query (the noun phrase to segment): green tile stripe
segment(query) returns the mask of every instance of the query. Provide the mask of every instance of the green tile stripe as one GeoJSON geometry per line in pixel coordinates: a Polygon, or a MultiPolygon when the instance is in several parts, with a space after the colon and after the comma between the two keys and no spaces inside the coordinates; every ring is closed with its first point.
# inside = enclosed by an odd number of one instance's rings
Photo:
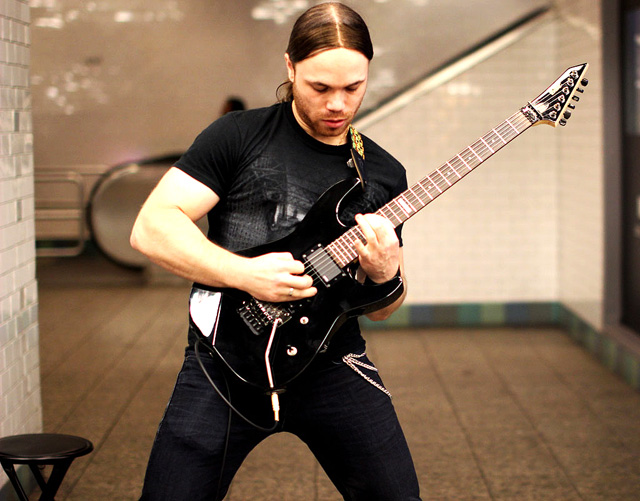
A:
{"type": "Polygon", "coordinates": [[[547,302],[543,303],[477,303],[422,305],[404,305],[387,320],[379,322],[373,322],[363,317],[361,326],[366,329],[379,329],[413,327],[451,327],[468,326],[472,327],[485,326],[516,326],[539,325],[555,325],[559,323],[560,313],[562,309],[557,303],[547,302]]]}
{"type": "Polygon", "coordinates": [[[634,388],[640,390],[640,353],[634,352],[623,346],[614,339],[595,329],[562,304],[555,302],[541,302],[537,303],[474,303],[452,304],[414,304],[404,305],[387,320],[378,322],[373,322],[363,317],[360,322],[363,329],[369,330],[423,327],[431,328],[446,327],[536,326],[555,326],[564,328],[570,337],[583,346],[603,363],[608,368],[622,377],[634,388]]]}
{"type": "Polygon", "coordinates": [[[560,323],[567,331],[570,336],[578,343],[582,345],[613,372],[619,375],[629,383],[634,388],[640,391],[640,353],[631,350],[604,333],[600,332],[568,309],[563,306],[560,323]]]}

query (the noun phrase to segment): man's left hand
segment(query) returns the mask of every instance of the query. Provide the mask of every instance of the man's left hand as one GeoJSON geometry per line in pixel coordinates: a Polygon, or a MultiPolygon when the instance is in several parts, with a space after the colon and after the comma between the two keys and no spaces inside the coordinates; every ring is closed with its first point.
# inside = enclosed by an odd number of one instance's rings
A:
{"type": "Polygon", "coordinates": [[[394,227],[388,219],[375,214],[358,214],[355,218],[366,240],[366,245],[358,240],[354,244],[358,253],[360,265],[368,278],[377,283],[385,283],[396,275],[399,267],[399,242],[394,227]]]}

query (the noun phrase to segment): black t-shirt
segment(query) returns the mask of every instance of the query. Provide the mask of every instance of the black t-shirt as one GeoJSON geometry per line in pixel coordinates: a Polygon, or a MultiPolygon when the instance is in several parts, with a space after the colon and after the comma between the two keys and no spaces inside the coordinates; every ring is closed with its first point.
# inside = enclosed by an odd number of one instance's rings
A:
{"type": "MultiPolygon", "coordinates": [[[[347,163],[350,158],[350,144],[335,146],[318,141],[307,134],[300,126],[293,115],[291,103],[284,103],[265,108],[230,113],[218,119],[203,131],[176,164],[178,168],[210,188],[220,197],[220,201],[208,215],[209,228],[208,239],[233,252],[239,251],[277,240],[291,233],[321,195],[337,182],[358,175],[347,163]]],[[[365,159],[364,169],[367,182],[367,189],[343,208],[340,213],[340,220],[349,226],[353,225],[355,213],[372,213],[407,188],[405,171],[401,164],[369,138],[363,136],[365,159]]],[[[331,353],[340,348],[357,350],[357,345],[362,343],[356,321],[347,321],[333,339],[330,346],[331,353]]]]}

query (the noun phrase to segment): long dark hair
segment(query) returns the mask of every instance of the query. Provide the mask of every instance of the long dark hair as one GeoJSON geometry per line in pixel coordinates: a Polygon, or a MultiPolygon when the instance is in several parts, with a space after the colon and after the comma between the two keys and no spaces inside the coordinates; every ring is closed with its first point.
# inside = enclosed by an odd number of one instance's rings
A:
{"type": "MultiPolygon", "coordinates": [[[[293,27],[286,52],[287,52],[293,65],[326,50],[340,48],[345,48],[355,50],[363,54],[370,61],[373,57],[373,48],[368,28],[361,16],[351,8],[341,3],[335,2],[328,2],[311,7],[298,18],[293,27]]],[[[276,94],[281,102],[291,101],[293,98],[292,83],[288,79],[277,88],[276,94]]]]}

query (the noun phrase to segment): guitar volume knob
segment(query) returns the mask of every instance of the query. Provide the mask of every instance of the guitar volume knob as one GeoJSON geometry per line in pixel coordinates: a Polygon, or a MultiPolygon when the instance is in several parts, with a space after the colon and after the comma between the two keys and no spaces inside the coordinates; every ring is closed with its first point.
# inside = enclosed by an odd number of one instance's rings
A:
{"type": "Polygon", "coordinates": [[[286,352],[288,356],[292,357],[297,355],[298,351],[296,347],[294,346],[289,346],[286,352]]]}

